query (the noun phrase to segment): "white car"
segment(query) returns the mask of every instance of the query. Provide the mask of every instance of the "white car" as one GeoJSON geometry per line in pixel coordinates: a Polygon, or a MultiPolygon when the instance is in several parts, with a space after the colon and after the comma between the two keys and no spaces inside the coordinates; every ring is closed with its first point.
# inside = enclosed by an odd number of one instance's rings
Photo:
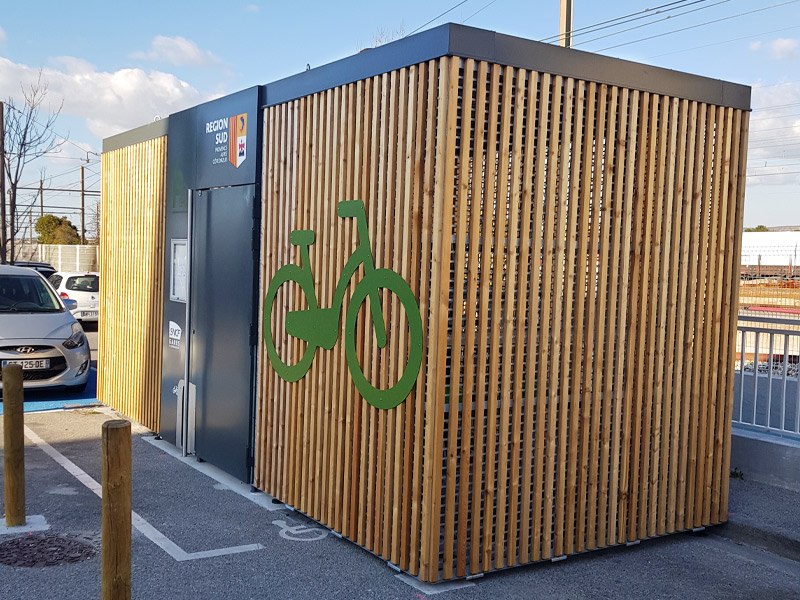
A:
{"type": "Polygon", "coordinates": [[[48,279],[62,299],[68,299],[77,301],[77,307],[71,313],[80,321],[98,321],[99,309],[99,274],[95,272],[55,272],[48,279]]]}
{"type": "Polygon", "coordinates": [[[47,282],[40,274],[28,268],[0,264],[0,366],[19,364],[23,369],[23,388],[65,387],[75,392],[81,392],[86,388],[91,363],[90,348],[83,330],[69,310],[75,302],[60,299],[47,282]]]}

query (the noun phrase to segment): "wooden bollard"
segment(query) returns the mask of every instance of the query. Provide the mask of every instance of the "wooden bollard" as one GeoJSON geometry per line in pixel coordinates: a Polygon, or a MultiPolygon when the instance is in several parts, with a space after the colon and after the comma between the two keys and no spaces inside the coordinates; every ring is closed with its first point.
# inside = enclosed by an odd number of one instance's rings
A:
{"type": "Polygon", "coordinates": [[[123,420],[112,420],[104,423],[102,427],[102,521],[101,576],[102,600],[131,600],[131,429],[130,422],[123,420]]]}
{"type": "Polygon", "coordinates": [[[2,367],[4,428],[5,509],[6,527],[22,526],[26,523],[25,508],[24,434],[23,397],[23,386],[22,369],[20,365],[13,364],[2,367]]]}

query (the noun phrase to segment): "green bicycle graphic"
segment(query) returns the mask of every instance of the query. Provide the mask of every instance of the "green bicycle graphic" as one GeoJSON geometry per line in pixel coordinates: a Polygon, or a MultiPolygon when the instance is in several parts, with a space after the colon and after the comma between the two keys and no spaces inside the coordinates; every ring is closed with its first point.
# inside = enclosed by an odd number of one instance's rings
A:
{"type": "Polygon", "coordinates": [[[370,243],[364,203],[360,200],[338,202],[337,213],[339,218],[356,218],[358,246],[346,262],[336,287],[331,308],[318,307],[309,258],[309,247],[316,241],[313,230],[294,230],[289,241],[300,249],[300,264],[287,264],[280,268],[270,282],[265,299],[263,319],[264,338],[270,363],[281,378],[288,382],[299,381],[309,371],[317,347],[331,350],[339,339],[339,326],[345,293],[350,280],[362,264],[364,268],[364,276],[356,286],[345,316],[344,336],[346,360],[351,377],[362,397],[378,409],[388,409],[397,406],[407,397],[416,381],[422,361],[422,322],[417,301],[408,283],[392,269],[376,269],[370,243]],[[394,293],[405,311],[409,330],[409,347],[407,363],[398,381],[390,387],[383,389],[373,386],[364,374],[357,356],[355,339],[357,320],[361,306],[369,297],[372,322],[378,347],[382,349],[387,345],[387,334],[380,299],[382,289],[394,293]],[[308,309],[288,312],[285,319],[285,329],[288,334],[307,343],[306,349],[296,364],[285,364],[276,350],[271,323],[272,307],[276,300],[279,289],[287,282],[296,282],[307,300],[308,309]]]}

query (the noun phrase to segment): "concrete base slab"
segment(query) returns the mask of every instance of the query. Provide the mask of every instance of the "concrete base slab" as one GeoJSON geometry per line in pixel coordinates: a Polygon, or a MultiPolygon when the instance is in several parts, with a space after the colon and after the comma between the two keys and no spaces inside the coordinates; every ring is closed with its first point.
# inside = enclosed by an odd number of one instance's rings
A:
{"type": "Polygon", "coordinates": [[[472,587],[477,584],[467,581],[452,581],[433,584],[424,582],[408,574],[398,574],[395,577],[410,586],[420,591],[426,595],[432,595],[472,587]]]}
{"type": "MultiPolygon", "coordinates": [[[[49,530],[50,526],[43,515],[31,515],[26,517],[26,523],[20,526],[8,527],[4,525],[0,525],[0,535],[20,534],[23,533],[43,531],[49,530]]],[[[2,523],[5,523],[5,518],[3,518],[2,523]]]]}

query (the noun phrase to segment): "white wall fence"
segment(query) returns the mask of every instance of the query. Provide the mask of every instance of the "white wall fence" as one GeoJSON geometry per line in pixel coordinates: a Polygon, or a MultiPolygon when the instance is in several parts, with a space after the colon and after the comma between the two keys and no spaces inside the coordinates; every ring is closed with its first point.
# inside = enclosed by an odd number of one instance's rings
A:
{"type": "Polygon", "coordinates": [[[25,261],[45,262],[51,264],[57,271],[97,271],[99,267],[99,245],[64,245],[42,244],[30,244],[26,243],[18,245],[16,255],[16,260],[25,261]]]}

